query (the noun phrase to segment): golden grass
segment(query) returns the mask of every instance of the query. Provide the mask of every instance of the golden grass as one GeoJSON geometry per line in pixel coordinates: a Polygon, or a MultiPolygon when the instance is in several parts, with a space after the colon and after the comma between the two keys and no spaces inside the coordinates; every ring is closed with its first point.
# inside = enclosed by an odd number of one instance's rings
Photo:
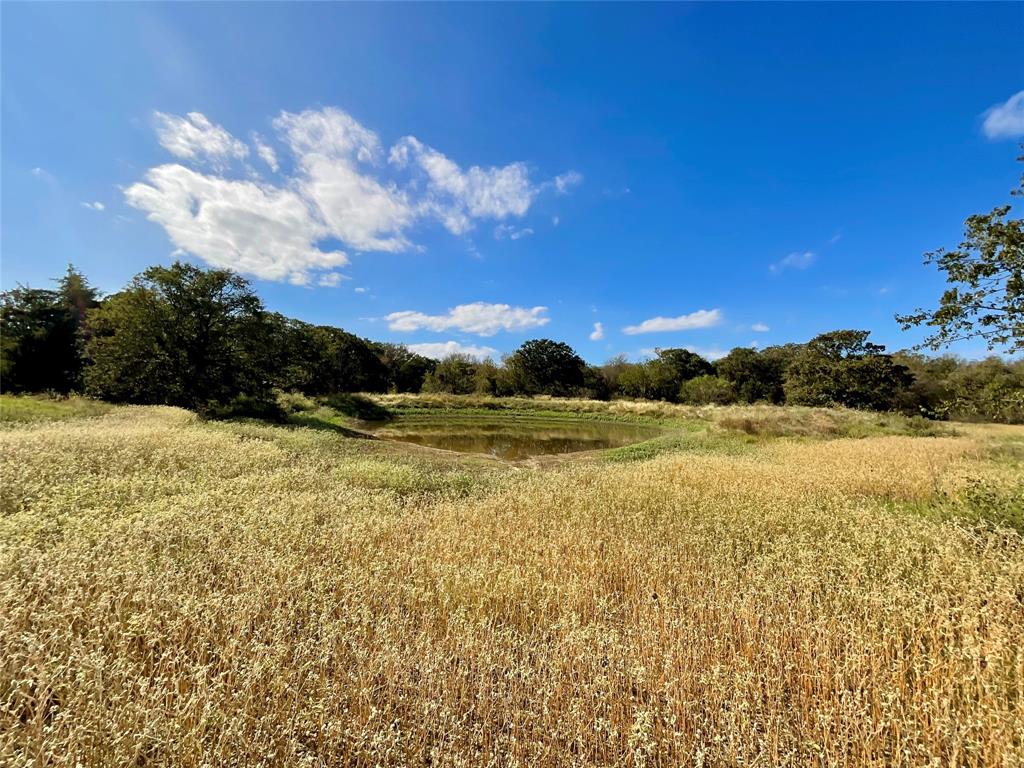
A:
{"type": "MultiPolygon", "coordinates": [[[[1013,530],[956,524],[906,510],[958,492],[972,476],[1006,477],[1020,468],[984,459],[990,435],[769,441],[742,455],[674,453],[625,464],[571,460],[540,471],[478,463],[310,429],[203,423],[175,408],[125,408],[94,419],[17,426],[0,432],[3,486],[0,553],[0,763],[13,765],[464,766],[503,765],[935,765],[1020,766],[1024,758],[1024,544],[1013,530]]],[[[999,439],[1019,440],[1024,431],[1000,432],[999,439]]]]}

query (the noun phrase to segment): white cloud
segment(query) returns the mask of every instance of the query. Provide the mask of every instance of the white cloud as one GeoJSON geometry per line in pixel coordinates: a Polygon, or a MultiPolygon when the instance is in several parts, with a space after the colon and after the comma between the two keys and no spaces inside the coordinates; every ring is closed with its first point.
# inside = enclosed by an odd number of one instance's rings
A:
{"type": "Polygon", "coordinates": [[[573,188],[581,184],[583,180],[582,174],[571,170],[557,176],[552,180],[558,194],[567,194],[573,188]]]}
{"type": "Polygon", "coordinates": [[[423,202],[423,208],[437,217],[452,234],[463,234],[471,228],[473,219],[488,218],[501,220],[510,216],[522,217],[527,211],[541,190],[531,182],[526,164],[518,161],[502,167],[487,167],[473,166],[465,171],[443,154],[411,136],[405,136],[390,150],[389,162],[402,169],[413,163],[427,176],[427,197],[423,202]]]}
{"type": "Polygon", "coordinates": [[[177,164],[168,164],[149,170],[145,180],[127,188],[124,193],[129,204],[145,212],[148,219],[162,225],[175,245],[217,267],[228,268],[269,280],[286,280],[298,284],[307,284],[311,270],[325,270],[344,265],[349,261],[341,251],[321,251],[314,244],[329,234],[327,228],[312,216],[308,204],[295,191],[266,186],[249,181],[237,181],[201,174],[177,164]]]}
{"type": "Polygon", "coordinates": [[[327,272],[320,276],[317,282],[318,285],[324,287],[337,287],[345,277],[342,274],[337,272],[327,272]]]}
{"type": "Polygon", "coordinates": [[[353,290],[357,293],[366,293],[369,289],[365,287],[357,287],[353,290]]]}
{"type": "Polygon", "coordinates": [[[258,155],[268,166],[274,172],[279,171],[279,165],[276,154],[273,148],[266,143],[259,134],[253,132],[252,139],[258,155]]]}
{"type": "MultiPolygon", "coordinates": [[[[183,117],[154,112],[158,140],[170,152],[187,163],[157,166],[125,191],[127,201],[164,227],[175,246],[214,265],[269,279],[306,283],[316,271],[331,269],[348,262],[341,250],[322,251],[318,244],[335,238],[351,250],[363,252],[398,252],[420,248],[410,240],[410,230],[420,223],[436,218],[452,233],[464,234],[480,219],[502,220],[525,215],[544,188],[569,189],[580,176],[572,171],[551,182],[534,183],[525,163],[463,169],[438,151],[407,135],[386,153],[378,135],[340,109],[330,107],[296,113],[282,112],[272,124],[295,167],[275,186],[247,163],[240,169],[252,177],[244,182],[225,175],[230,160],[247,158],[250,148],[197,111],[183,117]],[[202,170],[190,166],[207,163],[202,170]]],[[[253,131],[251,138],[255,151],[273,172],[279,172],[284,164],[263,137],[253,131]]],[[[517,239],[534,233],[532,227],[503,225],[495,236],[517,239]]]]}
{"type": "Polygon", "coordinates": [[[505,304],[493,304],[480,302],[455,306],[443,315],[428,315],[415,311],[402,311],[389,314],[385,317],[392,331],[413,331],[424,329],[438,332],[454,329],[483,336],[492,336],[501,331],[516,331],[543,326],[551,320],[543,314],[547,312],[547,307],[539,306],[531,308],[515,307],[505,304]]]}
{"type": "Polygon", "coordinates": [[[712,327],[719,324],[723,318],[721,311],[717,309],[707,310],[701,309],[691,313],[673,318],[657,317],[646,320],[639,324],[622,328],[625,334],[632,335],[655,332],[678,331],[712,327]]]}
{"type": "Polygon", "coordinates": [[[604,333],[603,324],[600,322],[595,322],[593,327],[593,331],[589,334],[589,339],[593,341],[598,341],[604,339],[604,333]]]}
{"type": "Polygon", "coordinates": [[[95,211],[102,212],[105,208],[104,204],[98,201],[93,202],[83,202],[80,204],[84,207],[95,211]]]}
{"type": "Polygon", "coordinates": [[[319,111],[310,110],[297,114],[283,112],[274,122],[295,156],[301,173],[296,183],[305,197],[314,203],[331,233],[357,250],[394,252],[409,249],[410,243],[401,232],[413,223],[416,215],[405,194],[393,184],[384,184],[360,170],[360,166],[377,161],[381,151],[378,137],[341,110],[327,108],[319,111]]]}
{"type": "Polygon", "coordinates": [[[792,252],[778,262],[771,264],[769,268],[771,272],[777,273],[787,269],[803,270],[808,268],[813,264],[816,259],[816,254],[807,250],[806,252],[792,252]]]}
{"type": "Polygon", "coordinates": [[[766,324],[761,322],[757,322],[752,325],[751,328],[752,331],[762,333],[770,331],[770,327],[766,324]]]}
{"type": "Polygon", "coordinates": [[[551,221],[553,226],[557,227],[560,223],[560,217],[556,215],[552,217],[551,221]]]}
{"type": "Polygon", "coordinates": [[[465,345],[455,341],[409,344],[406,348],[415,353],[430,358],[439,360],[454,354],[468,355],[478,359],[482,359],[493,356],[497,353],[496,349],[485,346],[465,345]]]}
{"type": "Polygon", "coordinates": [[[503,239],[507,238],[513,240],[517,240],[530,235],[534,234],[534,230],[528,227],[522,228],[517,228],[511,225],[505,224],[500,224],[495,228],[494,233],[495,239],[503,239]]]}
{"type": "Polygon", "coordinates": [[[220,126],[212,123],[206,116],[198,112],[190,112],[184,117],[155,112],[154,117],[159,143],[172,154],[179,158],[196,161],[208,159],[217,167],[222,166],[224,162],[233,158],[240,159],[245,158],[249,152],[248,147],[220,126]]]}
{"type": "Polygon", "coordinates": [[[1012,138],[1024,135],[1024,89],[1009,97],[1006,102],[992,106],[984,113],[983,132],[989,139],[1012,138]]]}

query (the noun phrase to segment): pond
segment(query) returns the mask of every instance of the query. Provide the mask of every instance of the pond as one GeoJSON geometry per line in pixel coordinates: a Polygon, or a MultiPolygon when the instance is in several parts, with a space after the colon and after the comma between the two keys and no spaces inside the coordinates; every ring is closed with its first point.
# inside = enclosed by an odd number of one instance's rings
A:
{"type": "Polygon", "coordinates": [[[506,416],[502,417],[414,418],[367,425],[367,430],[379,438],[406,442],[463,453],[483,454],[510,461],[516,461],[539,456],[619,447],[648,440],[662,433],[653,427],[614,422],[544,419],[506,416]]]}

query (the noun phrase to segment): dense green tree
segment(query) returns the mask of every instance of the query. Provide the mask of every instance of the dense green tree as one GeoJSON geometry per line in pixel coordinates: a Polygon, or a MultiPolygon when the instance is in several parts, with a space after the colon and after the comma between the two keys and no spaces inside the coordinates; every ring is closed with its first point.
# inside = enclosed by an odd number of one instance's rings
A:
{"type": "Polygon", "coordinates": [[[506,369],[502,366],[497,365],[491,358],[487,358],[477,363],[474,379],[474,393],[483,395],[495,396],[510,393],[510,387],[507,393],[501,391],[507,384],[506,369]]]}
{"type": "Polygon", "coordinates": [[[711,364],[701,356],[684,349],[657,349],[655,358],[634,366],[621,368],[616,372],[620,393],[629,397],[677,401],[681,386],[684,382],[699,376],[712,374],[714,370],[711,364]]]}
{"type": "Polygon", "coordinates": [[[648,390],[646,397],[652,399],[676,402],[681,383],[686,380],[679,376],[675,367],[670,363],[663,360],[659,357],[645,362],[643,366],[646,372],[646,379],[648,390]]]}
{"type": "Polygon", "coordinates": [[[398,387],[407,385],[416,376],[411,367],[416,364],[412,353],[397,345],[373,344],[341,329],[330,326],[318,326],[274,314],[267,317],[272,330],[268,352],[273,360],[271,377],[275,386],[284,390],[297,390],[309,395],[325,395],[357,391],[384,392],[393,387],[396,391],[409,391],[398,387]]]}
{"type": "Polygon", "coordinates": [[[575,394],[575,396],[587,399],[600,400],[608,400],[612,394],[601,368],[590,365],[586,365],[583,372],[583,383],[579,389],[575,394]]]}
{"type": "Polygon", "coordinates": [[[760,351],[759,356],[765,363],[767,367],[766,376],[773,386],[768,400],[774,404],[783,404],[785,400],[785,391],[784,386],[786,374],[791,364],[804,349],[804,344],[788,343],[787,344],[770,346],[760,351]]]}
{"type": "Polygon", "coordinates": [[[737,397],[733,386],[727,379],[717,376],[705,374],[688,380],[682,383],[678,398],[680,402],[695,405],[725,405],[736,402],[737,397]]]}
{"type": "Polygon", "coordinates": [[[678,348],[660,349],[656,350],[658,362],[671,371],[674,381],[678,384],[700,376],[714,374],[714,366],[700,355],[685,349],[678,348]]]}
{"type": "Polygon", "coordinates": [[[624,354],[620,354],[606,361],[601,367],[601,373],[606,382],[609,393],[613,395],[620,393],[620,384],[619,380],[622,373],[632,365],[624,354]]]}
{"type": "MultiPolygon", "coordinates": [[[[921,346],[938,349],[957,341],[973,338],[982,338],[990,349],[1005,347],[1012,353],[1024,352],[1024,218],[1008,218],[1013,207],[1005,205],[967,219],[963,241],[953,250],[940,249],[926,254],[924,263],[937,265],[951,285],[942,296],[936,310],[919,309],[909,315],[896,315],[904,330],[921,324],[935,329],[925,340],[921,346]]],[[[1024,195],[1024,176],[1012,194],[1024,195]]]]}
{"type": "Polygon", "coordinates": [[[568,344],[547,339],[539,339],[525,342],[511,355],[505,360],[515,391],[520,394],[545,394],[559,396],[571,395],[583,386],[585,363],[568,344]]]}
{"type": "Polygon", "coordinates": [[[469,355],[456,353],[447,356],[439,362],[431,373],[426,376],[423,385],[423,391],[436,393],[467,394],[473,393],[477,387],[477,373],[478,363],[469,355]]]}
{"type": "Polygon", "coordinates": [[[951,355],[936,357],[930,357],[911,351],[905,351],[894,353],[893,359],[896,363],[905,367],[913,376],[913,382],[900,393],[897,409],[909,415],[920,415],[930,418],[945,418],[951,395],[949,380],[951,373],[966,363],[951,355]]]}
{"type": "Polygon", "coordinates": [[[819,335],[806,344],[788,367],[785,385],[787,403],[820,406],[841,405],[854,408],[889,410],[899,405],[902,392],[913,383],[913,377],[907,368],[896,363],[890,355],[884,354],[884,347],[867,341],[869,331],[843,330],[819,335]]]}
{"type": "Polygon", "coordinates": [[[905,413],[918,414],[931,418],[947,418],[970,421],[994,421],[1012,423],[1024,422],[1024,361],[1007,362],[997,357],[991,357],[978,361],[965,361],[953,356],[929,357],[914,353],[902,352],[893,356],[895,360],[909,369],[914,375],[914,383],[904,391],[899,409],[905,413]]]}
{"type": "Polygon", "coordinates": [[[783,388],[785,373],[788,362],[772,348],[763,352],[747,347],[737,347],[724,357],[715,362],[716,373],[731,384],[738,400],[749,403],[761,402],[780,403],[784,401],[784,392],[783,388]]]}
{"type": "Polygon", "coordinates": [[[618,393],[626,397],[641,399],[657,399],[657,394],[651,376],[649,366],[645,363],[627,365],[620,370],[617,377],[618,385],[618,393]]]}
{"type": "Polygon", "coordinates": [[[90,285],[84,274],[69,264],[64,276],[58,280],[58,287],[57,291],[62,305],[68,310],[80,331],[84,332],[83,328],[87,312],[99,305],[99,292],[90,285]]]}
{"type": "Polygon", "coordinates": [[[9,392],[26,392],[49,391],[65,393],[80,389],[83,366],[82,344],[84,339],[83,322],[86,312],[97,305],[97,294],[82,274],[69,265],[66,275],[59,280],[57,290],[34,289],[22,286],[0,294],[0,387],[9,392]]]}
{"type": "Polygon", "coordinates": [[[367,341],[341,329],[329,326],[313,326],[310,332],[319,350],[320,357],[313,381],[313,394],[330,394],[342,392],[386,392],[388,387],[388,369],[367,341]]]}
{"type": "Polygon", "coordinates": [[[93,395],[113,401],[178,405],[199,410],[225,405],[240,396],[258,398],[267,396],[271,383],[268,376],[267,344],[271,333],[261,303],[244,279],[226,270],[205,270],[178,262],[169,267],[152,267],[133,279],[128,288],[86,314],[90,337],[86,349],[93,364],[86,370],[86,388],[93,395]]]}
{"type": "Polygon", "coordinates": [[[413,352],[404,345],[378,342],[371,345],[386,370],[387,386],[388,390],[400,393],[416,393],[420,391],[428,374],[436,368],[438,362],[413,352]]]}
{"type": "Polygon", "coordinates": [[[701,356],[686,349],[671,348],[669,349],[656,349],[657,357],[648,363],[654,398],[677,402],[682,385],[689,380],[714,373],[713,366],[701,356]]]}
{"type": "Polygon", "coordinates": [[[316,380],[321,368],[325,367],[324,353],[313,332],[314,326],[304,322],[286,317],[278,313],[267,313],[266,318],[269,339],[268,347],[271,371],[270,376],[275,387],[285,391],[298,391],[308,395],[317,394],[316,380]]]}
{"type": "Polygon", "coordinates": [[[993,421],[1007,423],[1024,423],[1024,360],[1009,364],[996,356],[970,364],[963,365],[951,370],[946,382],[949,391],[947,398],[939,408],[943,413],[956,420],[977,421],[993,421]]]}

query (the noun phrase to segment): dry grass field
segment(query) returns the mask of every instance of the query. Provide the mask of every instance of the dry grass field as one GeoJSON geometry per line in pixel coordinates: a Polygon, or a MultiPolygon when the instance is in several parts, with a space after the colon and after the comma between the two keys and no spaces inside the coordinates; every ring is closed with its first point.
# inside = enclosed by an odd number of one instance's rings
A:
{"type": "MultiPolygon", "coordinates": [[[[181,409],[67,407],[66,419],[7,398],[0,436],[0,764],[14,766],[862,766],[1024,766],[1024,543],[1022,535],[1024,428],[926,425],[879,415],[772,408],[683,409],[675,406],[544,401],[464,402],[461,406],[659,420],[679,433],[644,445],[538,466],[520,466],[347,436],[341,416],[309,415],[306,427],[202,422],[181,409]]],[[[457,408],[455,399],[378,398],[393,408],[457,408]]]]}

